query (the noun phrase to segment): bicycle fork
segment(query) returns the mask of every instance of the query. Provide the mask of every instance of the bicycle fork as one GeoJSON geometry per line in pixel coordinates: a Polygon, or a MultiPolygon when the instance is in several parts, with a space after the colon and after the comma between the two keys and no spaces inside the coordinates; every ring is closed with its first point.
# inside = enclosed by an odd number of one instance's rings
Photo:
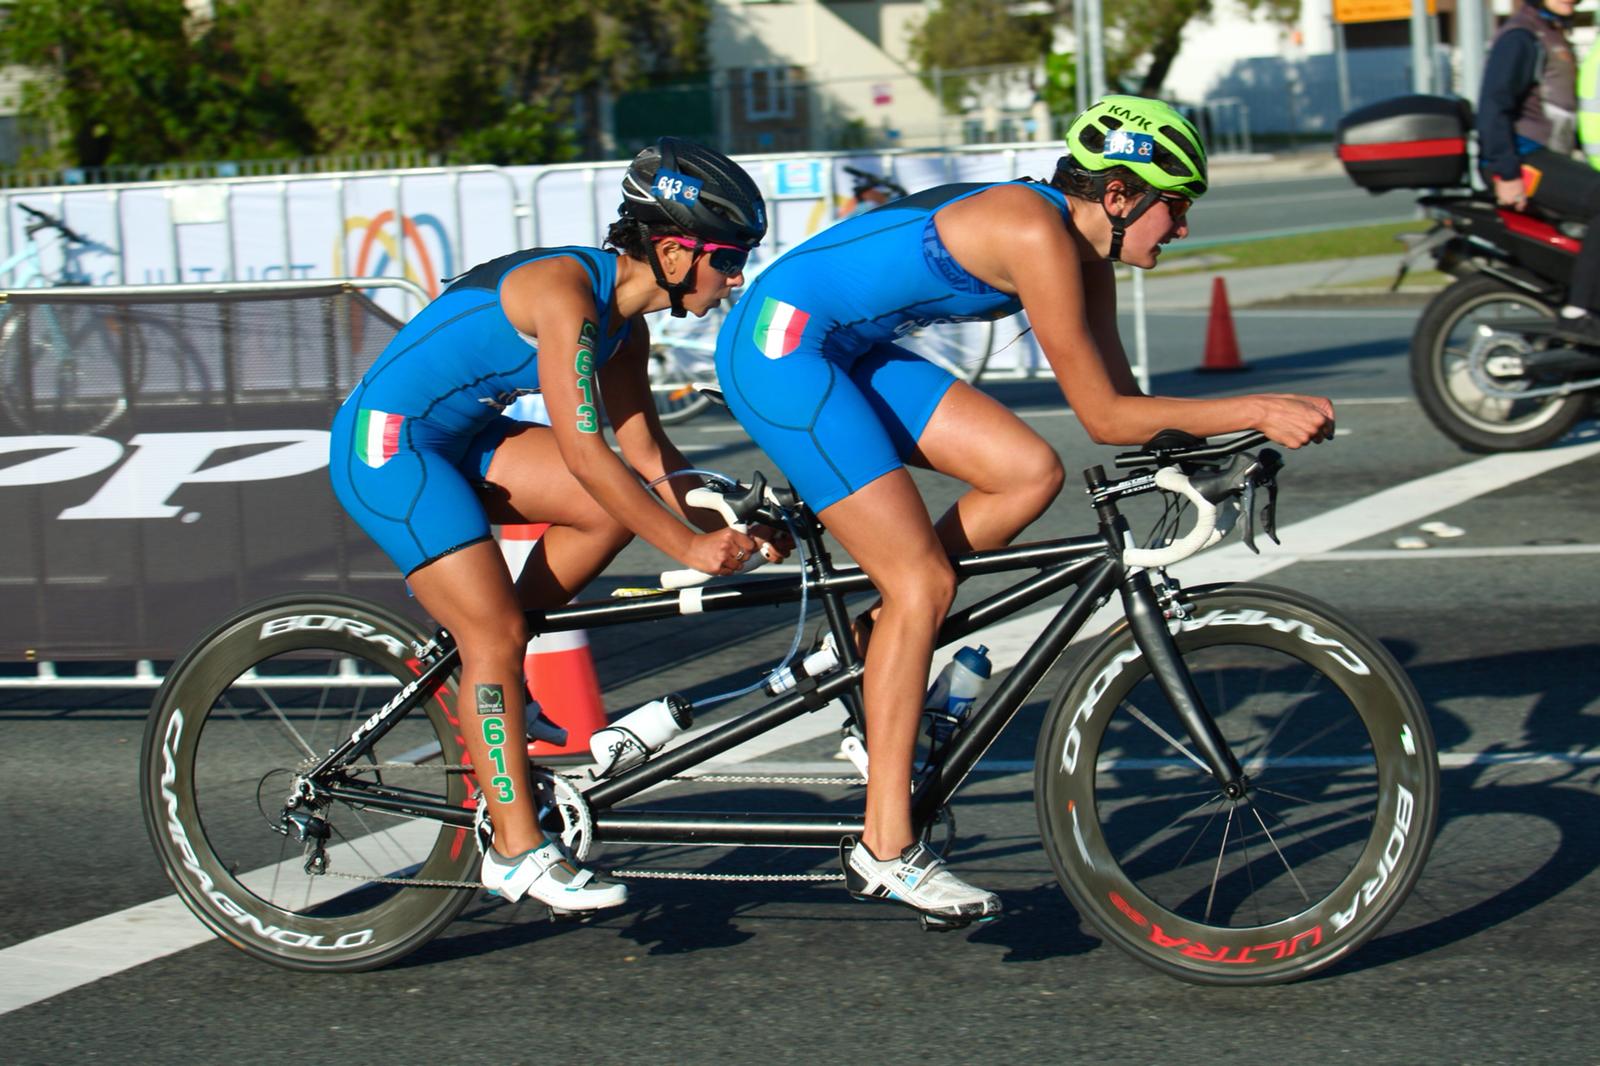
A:
{"type": "Polygon", "coordinates": [[[1248,781],[1238,760],[1222,735],[1198,691],[1169,629],[1147,571],[1139,571],[1127,575],[1120,584],[1120,593],[1134,639],[1149,665],[1153,678],[1186,730],[1198,756],[1230,799],[1240,799],[1246,792],[1248,781]]]}
{"type": "MultiPolygon", "coordinates": [[[[1134,544],[1127,519],[1117,507],[1117,495],[1108,493],[1096,496],[1095,508],[1100,519],[1101,533],[1112,550],[1113,565],[1124,571],[1118,586],[1134,640],[1149,665],[1154,680],[1183,725],[1197,753],[1196,757],[1213,776],[1229,799],[1240,799],[1249,787],[1242,768],[1207,709],[1182,658],[1147,570],[1126,571],[1121,562],[1123,548],[1134,544]]],[[[1095,467],[1085,473],[1090,493],[1102,493],[1107,486],[1103,468],[1095,467]]]]}

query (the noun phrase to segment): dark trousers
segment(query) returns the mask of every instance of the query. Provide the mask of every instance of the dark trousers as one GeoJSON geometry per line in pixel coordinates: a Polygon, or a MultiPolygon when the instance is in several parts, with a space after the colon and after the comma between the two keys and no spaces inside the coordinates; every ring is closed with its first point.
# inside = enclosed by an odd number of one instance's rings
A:
{"type": "Polygon", "coordinates": [[[1600,172],[1577,160],[1545,149],[1540,149],[1522,157],[1525,184],[1530,202],[1542,210],[1564,218],[1587,223],[1589,229],[1573,267],[1568,302],[1600,315],[1600,172]],[[1529,170],[1537,172],[1537,180],[1532,180],[1529,170]]]}

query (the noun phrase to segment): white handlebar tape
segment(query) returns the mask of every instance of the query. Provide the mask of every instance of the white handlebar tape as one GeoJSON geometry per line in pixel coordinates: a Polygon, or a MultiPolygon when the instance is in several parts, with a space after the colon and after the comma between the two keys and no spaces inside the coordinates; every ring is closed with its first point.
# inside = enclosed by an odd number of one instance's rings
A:
{"type": "MultiPolygon", "coordinates": [[[[685,496],[685,503],[691,507],[715,510],[721,515],[732,529],[742,533],[748,532],[747,524],[739,521],[721,492],[706,486],[700,486],[688,491],[685,496]]],[[[664,572],[660,576],[659,586],[666,590],[686,589],[703,584],[716,576],[688,568],[664,572]]],[[[739,572],[746,573],[758,567],[767,561],[758,549],[742,563],[739,572]]]]}
{"type": "Polygon", "coordinates": [[[1217,508],[1198,491],[1176,466],[1159,467],[1154,479],[1158,488],[1183,495],[1196,506],[1196,524],[1188,534],[1163,548],[1153,549],[1129,548],[1123,551],[1123,564],[1128,567],[1155,568],[1172,565],[1189,557],[1219,541],[1222,535],[1217,530],[1217,508]]]}

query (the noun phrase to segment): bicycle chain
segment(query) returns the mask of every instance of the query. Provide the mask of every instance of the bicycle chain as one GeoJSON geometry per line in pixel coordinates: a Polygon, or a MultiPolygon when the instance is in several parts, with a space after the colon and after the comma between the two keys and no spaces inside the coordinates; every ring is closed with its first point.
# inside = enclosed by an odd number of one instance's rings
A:
{"type": "Polygon", "coordinates": [[[687,871],[637,869],[611,870],[611,876],[628,879],[646,879],[733,882],[739,883],[758,882],[777,883],[800,882],[841,882],[845,880],[843,873],[787,874],[715,874],[687,871]]]}
{"type": "MultiPolygon", "coordinates": [[[[694,782],[717,783],[846,785],[852,787],[864,787],[865,783],[856,775],[804,776],[713,774],[675,776],[665,780],[672,782],[694,782]]],[[[383,763],[348,767],[352,772],[440,772],[470,772],[473,768],[468,764],[428,765],[383,763]]],[[[556,774],[569,781],[585,781],[590,780],[584,773],[556,774]]]]}
{"type": "MultiPolygon", "coordinates": [[[[637,880],[645,879],[737,883],[828,883],[844,881],[844,874],[716,874],[688,871],[631,869],[611,871],[611,876],[637,880]]],[[[714,783],[799,784],[846,784],[856,788],[865,785],[858,778],[847,776],[705,775],[672,777],[669,781],[696,781],[714,783]]],[[[396,885],[418,888],[459,889],[483,889],[482,882],[413,879],[353,874],[327,869],[322,875],[367,883],[396,885]]],[[[464,764],[428,765],[384,763],[359,766],[360,772],[431,771],[470,771],[472,766],[464,764]]],[[[584,780],[582,773],[557,775],[570,780],[584,780]]]]}

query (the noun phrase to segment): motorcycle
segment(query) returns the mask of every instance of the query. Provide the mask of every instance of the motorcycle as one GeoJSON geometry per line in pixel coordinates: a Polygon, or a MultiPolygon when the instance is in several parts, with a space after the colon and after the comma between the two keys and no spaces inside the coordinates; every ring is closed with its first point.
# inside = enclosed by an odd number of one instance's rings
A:
{"type": "Polygon", "coordinates": [[[1352,179],[1375,192],[1398,188],[1421,192],[1417,202],[1434,220],[1434,226],[1406,251],[1395,282],[1396,288],[1414,264],[1431,258],[1436,269],[1457,279],[1429,300],[1413,333],[1409,362],[1413,388],[1428,419],[1446,435],[1470,452],[1530,450],[1554,443],[1591,412],[1600,377],[1600,350],[1564,335],[1559,320],[1584,227],[1576,223],[1500,208],[1490,194],[1468,186],[1466,139],[1472,122],[1466,102],[1451,98],[1409,95],[1358,109],[1340,121],[1338,153],[1352,179]]]}

